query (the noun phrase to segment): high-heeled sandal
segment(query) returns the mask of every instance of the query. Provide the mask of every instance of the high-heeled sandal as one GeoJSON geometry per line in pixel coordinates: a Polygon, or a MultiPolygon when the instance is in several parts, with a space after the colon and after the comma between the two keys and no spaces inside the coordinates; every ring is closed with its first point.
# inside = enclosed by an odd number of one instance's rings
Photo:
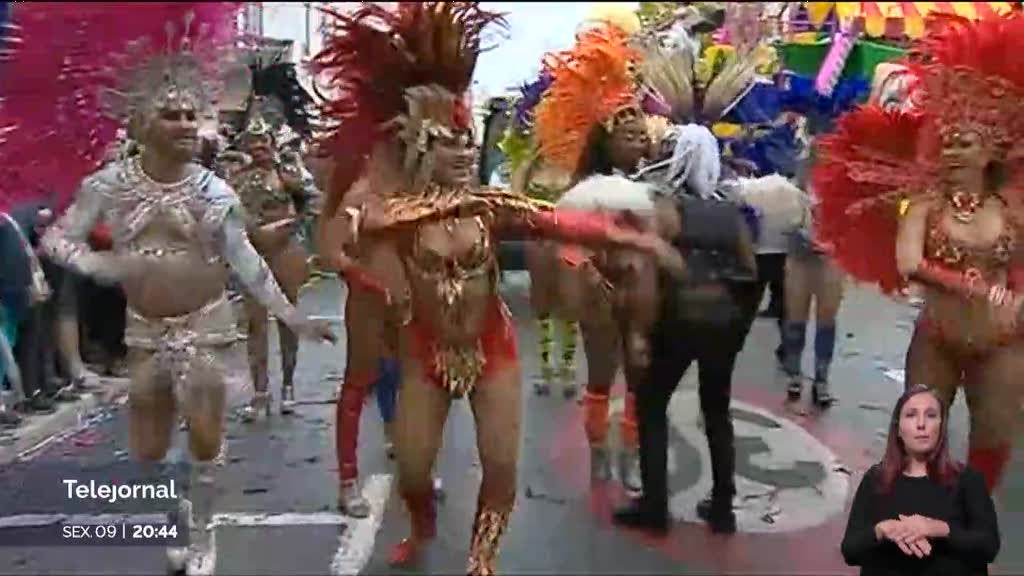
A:
{"type": "Polygon", "coordinates": [[[802,395],[803,379],[803,375],[789,375],[789,382],[787,388],[787,398],[792,401],[797,401],[801,399],[802,395]]]}
{"type": "Polygon", "coordinates": [[[357,479],[343,482],[339,488],[338,506],[341,512],[354,518],[365,518],[369,516],[371,511],[369,502],[363,495],[357,479]]]}
{"type": "Polygon", "coordinates": [[[290,415],[295,413],[295,409],[296,403],[294,393],[294,386],[290,384],[282,386],[282,396],[280,410],[281,415],[290,415]]]}
{"type": "Polygon", "coordinates": [[[262,411],[267,418],[271,415],[271,396],[269,392],[256,392],[250,402],[243,410],[241,416],[243,421],[247,422],[251,422],[255,420],[258,414],[262,411]]]}
{"type": "Polygon", "coordinates": [[[393,422],[386,422],[383,424],[384,436],[384,448],[386,456],[390,460],[394,460],[395,456],[395,449],[393,437],[393,422]]]}
{"type": "Polygon", "coordinates": [[[816,379],[812,385],[812,400],[815,405],[822,408],[827,408],[837,403],[838,398],[830,392],[828,380],[816,379]]]}

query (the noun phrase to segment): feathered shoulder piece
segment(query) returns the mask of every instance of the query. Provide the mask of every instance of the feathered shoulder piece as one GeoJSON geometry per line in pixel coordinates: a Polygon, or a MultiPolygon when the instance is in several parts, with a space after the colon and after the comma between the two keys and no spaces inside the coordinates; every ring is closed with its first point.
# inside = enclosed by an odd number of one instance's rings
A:
{"type": "Polygon", "coordinates": [[[606,25],[581,32],[573,49],[547,55],[545,65],[551,72],[553,80],[535,111],[535,135],[541,154],[554,163],[568,170],[575,172],[585,152],[591,132],[599,125],[611,122],[620,111],[639,106],[634,66],[640,55],[629,43],[626,33],[616,26],[606,25]]]}
{"type": "Polygon", "coordinates": [[[815,216],[816,239],[821,246],[833,254],[840,266],[858,280],[879,285],[885,292],[894,292],[904,286],[896,267],[895,247],[901,201],[930,193],[938,167],[921,155],[919,145],[925,121],[924,115],[883,109],[877,106],[865,106],[841,117],[834,133],[819,138],[816,144],[817,159],[812,175],[812,189],[819,200],[815,216]]]}
{"type": "Polygon", "coordinates": [[[557,204],[557,208],[593,211],[630,212],[640,215],[649,216],[653,214],[655,209],[654,198],[655,187],[649,183],[637,182],[621,176],[594,175],[578,183],[562,195],[557,204]]]}
{"type": "Polygon", "coordinates": [[[55,194],[59,209],[69,204],[82,178],[99,167],[119,128],[132,120],[141,120],[165,106],[186,105],[198,111],[213,104],[218,86],[217,67],[232,51],[239,2],[157,2],[140,4],[127,2],[36,2],[16,4],[12,9],[13,22],[26,40],[4,54],[0,126],[6,131],[0,147],[0,205],[19,198],[55,194]]]}
{"type": "Polygon", "coordinates": [[[379,228],[397,228],[425,221],[435,221],[453,217],[492,216],[502,212],[507,213],[531,214],[550,211],[555,208],[551,203],[510,191],[472,186],[459,189],[448,187],[428,186],[421,195],[401,195],[384,199],[383,207],[386,218],[379,228]]]}

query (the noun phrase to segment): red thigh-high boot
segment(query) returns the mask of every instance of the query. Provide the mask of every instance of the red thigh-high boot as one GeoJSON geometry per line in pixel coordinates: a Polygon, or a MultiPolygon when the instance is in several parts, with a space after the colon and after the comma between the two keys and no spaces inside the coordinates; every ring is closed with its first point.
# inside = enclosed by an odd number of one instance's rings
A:
{"type": "Polygon", "coordinates": [[[610,461],[607,444],[607,435],[609,424],[609,393],[594,392],[588,388],[584,395],[584,424],[586,435],[590,445],[591,481],[607,481],[611,476],[610,461]]]}
{"type": "Polygon", "coordinates": [[[626,392],[624,411],[620,421],[620,434],[622,442],[622,452],[620,462],[620,477],[624,486],[629,490],[638,491],[642,489],[639,461],[639,442],[638,425],[636,415],[636,404],[635,395],[631,392],[626,392]]]}
{"type": "Polygon", "coordinates": [[[410,516],[411,535],[399,543],[391,554],[390,563],[397,566],[409,564],[415,561],[424,544],[433,539],[436,534],[436,508],[433,488],[430,485],[427,489],[420,491],[403,491],[402,496],[410,516]]]}
{"type": "Polygon", "coordinates": [[[336,404],[336,448],[340,480],[339,499],[339,507],[344,513],[357,518],[368,517],[370,510],[369,504],[362,495],[358,480],[357,450],[360,421],[363,404],[368,393],[378,375],[374,370],[353,374],[347,374],[340,391],[336,404]]]}
{"type": "Polygon", "coordinates": [[[987,488],[991,494],[1001,479],[1011,455],[1011,447],[1008,442],[994,447],[970,447],[968,455],[969,464],[984,475],[987,488]]]}

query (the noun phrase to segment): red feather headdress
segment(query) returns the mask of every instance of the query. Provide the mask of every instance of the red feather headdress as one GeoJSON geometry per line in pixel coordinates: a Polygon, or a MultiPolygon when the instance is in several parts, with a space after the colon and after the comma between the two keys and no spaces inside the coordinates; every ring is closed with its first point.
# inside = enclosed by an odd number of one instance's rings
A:
{"type": "Polygon", "coordinates": [[[479,53],[488,48],[483,45],[483,33],[490,24],[505,25],[502,15],[483,10],[477,2],[403,2],[392,10],[372,3],[363,3],[354,12],[342,13],[328,9],[328,38],[322,51],[314,57],[312,69],[319,74],[331,93],[321,110],[322,118],[332,125],[319,145],[337,160],[325,213],[329,214],[336,210],[342,196],[362,171],[366,158],[379,141],[400,135],[402,126],[397,120],[413,112],[410,91],[419,87],[435,86],[450,94],[447,104],[434,99],[414,105],[434,123],[467,130],[472,122],[469,106],[463,96],[469,88],[479,53]]]}
{"type": "MultiPolygon", "coordinates": [[[[1024,48],[1024,15],[1012,14],[1000,19],[973,22],[957,17],[942,17],[934,33],[923,40],[914,51],[912,60],[906,63],[914,78],[910,111],[885,111],[874,105],[862,107],[842,117],[834,133],[820,138],[817,145],[818,156],[812,179],[814,191],[820,201],[816,211],[816,238],[836,259],[838,264],[858,280],[879,285],[885,292],[897,292],[906,284],[896,269],[895,250],[901,203],[935,193],[942,177],[941,154],[944,139],[958,132],[978,132],[986,142],[995,143],[1005,156],[1012,182],[1019,180],[1024,139],[1024,62],[1018,57],[1024,48]]],[[[1022,189],[1014,184],[1008,193],[1019,196],[1022,189]]]]}

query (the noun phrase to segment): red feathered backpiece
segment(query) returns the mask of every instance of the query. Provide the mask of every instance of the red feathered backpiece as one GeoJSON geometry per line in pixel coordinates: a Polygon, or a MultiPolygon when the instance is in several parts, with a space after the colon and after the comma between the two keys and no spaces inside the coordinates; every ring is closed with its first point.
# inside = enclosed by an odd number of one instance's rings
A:
{"type": "MultiPolygon", "coordinates": [[[[986,142],[996,143],[1005,154],[1010,183],[1020,182],[1021,144],[1024,140],[1024,60],[1018,56],[1024,51],[1024,18],[1017,13],[1002,19],[977,22],[955,17],[942,17],[932,33],[914,49],[914,58],[906,63],[915,77],[911,112],[886,111],[876,106],[864,106],[841,117],[833,134],[820,137],[817,143],[817,161],[811,178],[817,199],[815,231],[818,243],[832,254],[838,265],[858,280],[877,285],[888,294],[906,287],[897,270],[895,254],[901,202],[937,193],[941,186],[943,136],[960,131],[978,131],[986,142]]],[[[1001,192],[1013,202],[1023,188],[1012,184],[1001,192]]]]}
{"type": "Polygon", "coordinates": [[[240,2],[95,2],[24,2],[13,6],[13,23],[20,27],[21,43],[3,62],[0,117],[0,211],[19,201],[42,197],[53,199],[54,209],[63,210],[71,201],[82,179],[99,167],[123,122],[111,108],[112,101],[128,99],[131,90],[124,82],[152,56],[163,56],[186,45],[190,51],[202,49],[201,44],[229,44],[237,27],[236,17],[240,2]]]}
{"type": "Polygon", "coordinates": [[[816,143],[817,159],[812,176],[813,190],[819,201],[815,213],[816,242],[833,256],[840,267],[858,280],[878,285],[887,293],[899,290],[904,285],[896,268],[895,250],[900,201],[914,194],[926,191],[935,167],[919,161],[917,145],[924,119],[923,115],[884,110],[876,106],[866,106],[843,116],[832,134],[820,137],[816,143]]]}
{"type": "Polygon", "coordinates": [[[361,174],[367,157],[378,142],[393,136],[397,127],[386,124],[407,111],[405,95],[409,88],[431,84],[438,85],[456,95],[464,94],[469,88],[478,55],[484,50],[483,33],[490,24],[505,25],[502,15],[484,10],[475,2],[399,2],[393,10],[365,1],[349,13],[324,9],[328,17],[328,37],[322,51],[313,58],[312,69],[329,89],[331,99],[322,106],[321,116],[332,125],[319,142],[323,150],[337,159],[324,212],[327,216],[336,211],[344,194],[361,174]]]}

